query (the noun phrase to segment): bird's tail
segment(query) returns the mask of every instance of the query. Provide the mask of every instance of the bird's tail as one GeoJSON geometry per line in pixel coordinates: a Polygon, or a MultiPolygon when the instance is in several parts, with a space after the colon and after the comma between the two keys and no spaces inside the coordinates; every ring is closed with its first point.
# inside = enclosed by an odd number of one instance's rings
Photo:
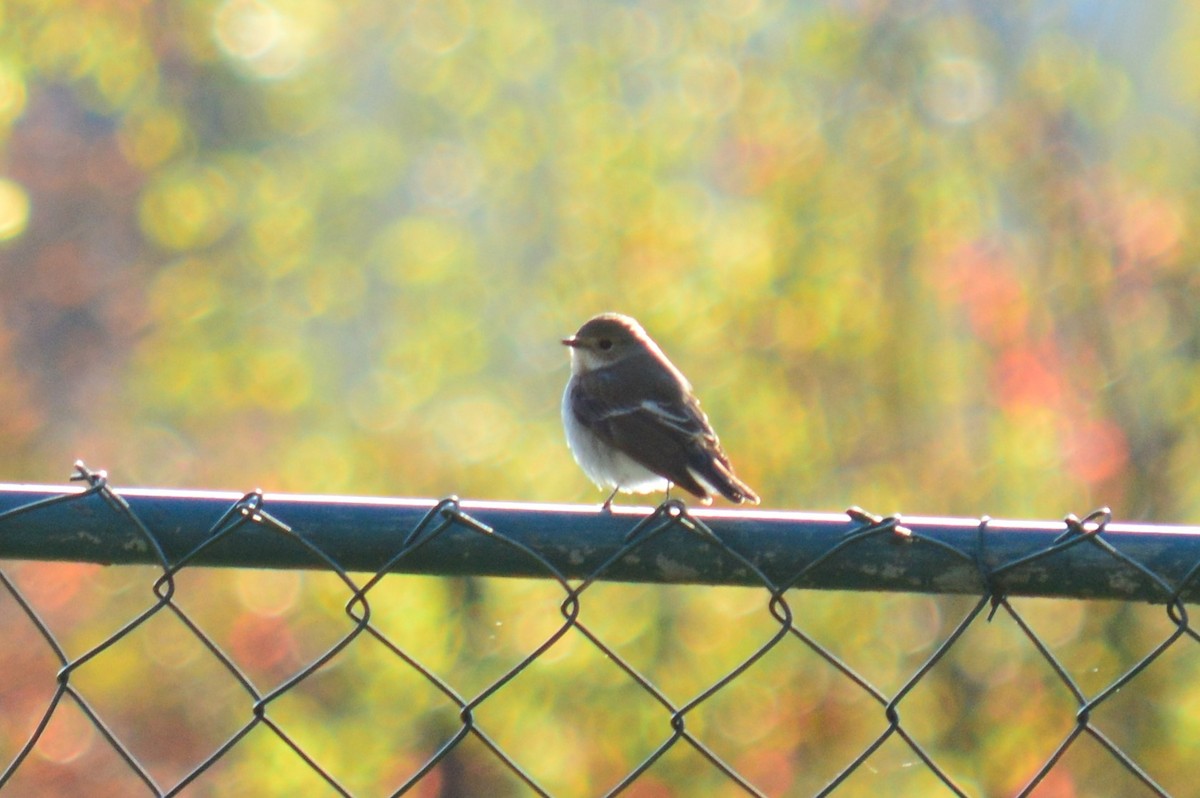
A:
{"type": "Polygon", "coordinates": [[[717,455],[706,457],[702,462],[689,465],[688,470],[693,477],[712,492],[718,493],[732,503],[739,504],[744,502],[755,504],[760,503],[760,497],[745,483],[735,476],[726,458],[717,455]]]}

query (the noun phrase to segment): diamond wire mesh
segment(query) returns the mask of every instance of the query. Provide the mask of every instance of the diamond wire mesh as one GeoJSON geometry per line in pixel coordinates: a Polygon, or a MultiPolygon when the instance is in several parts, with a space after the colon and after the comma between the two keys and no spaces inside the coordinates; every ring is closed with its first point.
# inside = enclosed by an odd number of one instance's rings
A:
{"type": "MultiPolygon", "coordinates": [[[[258,491],[245,495],[212,524],[204,543],[179,558],[169,559],[155,534],[100,473],[78,464],[74,478],[88,483],[85,492],[53,497],[0,514],[0,522],[10,524],[53,505],[97,495],[136,532],[153,555],[152,604],[71,655],[26,593],[1,570],[0,583],[19,619],[34,630],[39,645],[50,651],[59,668],[51,697],[26,715],[25,741],[12,751],[0,750],[0,790],[42,795],[73,794],[79,782],[21,781],[40,745],[52,747],[47,730],[73,706],[140,787],[136,792],[149,795],[228,794],[238,790],[238,779],[222,773],[220,786],[200,786],[207,774],[254,734],[272,734],[287,754],[261,767],[300,769],[332,794],[355,794],[281,717],[284,699],[332,667],[358,638],[370,638],[453,708],[454,722],[422,740],[419,753],[397,754],[404,767],[383,794],[470,795],[453,773],[471,765],[462,754],[470,745],[472,761],[483,758],[507,771],[511,794],[551,795],[550,789],[480,721],[481,709],[552,653],[568,634],[580,636],[656,706],[664,727],[654,746],[598,792],[655,795],[694,794],[694,785],[665,783],[652,775],[657,763],[679,749],[687,749],[721,777],[730,794],[832,794],[871,765],[880,749],[895,740],[911,754],[909,764],[923,769],[943,793],[962,796],[980,794],[978,785],[965,785],[954,774],[956,761],[921,741],[904,711],[912,694],[981,617],[1008,616],[1069,695],[1073,715],[1061,737],[1027,774],[1014,794],[1074,794],[1049,778],[1084,737],[1094,739],[1106,757],[1150,795],[1170,794],[1095,718],[1098,710],[1177,645],[1200,642],[1181,597],[1200,571],[1199,561],[1174,585],[1112,546],[1103,535],[1111,517],[1107,510],[1065,519],[1063,532],[1048,548],[989,569],[983,564],[988,518],[979,521],[979,544],[972,552],[911,532],[897,517],[880,518],[853,507],[847,512],[857,527],[784,581],[774,580],[675,500],[667,501],[627,531],[622,546],[583,580],[570,580],[537,551],[470,517],[454,499],[443,500],[403,537],[386,565],[363,582],[269,511],[258,491]],[[673,698],[581,614],[612,565],[659,535],[689,534],[753,574],[765,592],[771,631],[720,675],[684,701],[673,698]],[[502,669],[477,689],[458,687],[410,646],[397,641],[374,619],[373,596],[397,565],[452,528],[483,536],[535,563],[556,590],[559,617],[517,662],[502,669]],[[921,544],[938,548],[949,563],[970,565],[979,571],[980,596],[963,607],[961,616],[894,690],[883,690],[830,646],[805,630],[798,607],[807,597],[796,585],[837,558],[851,556],[862,543],[881,536],[901,545],[921,544]],[[198,555],[249,524],[288,538],[308,551],[314,568],[335,576],[349,597],[342,608],[349,626],[270,689],[259,689],[254,678],[177,598],[180,579],[198,555]],[[850,750],[821,787],[800,792],[788,783],[765,786],[717,751],[698,712],[738,680],[753,680],[755,664],[774,654],[794,655],[798,643],[881,711],[879,730],[860,747],[850,750]],[[92,699],[82,675],[95,662],[117,657],[119,643],[163,615],[174,617],[240,691],[241,713],[223,739],[166,785],[134,752],[138,730],[115,730],[92,699]],[[1036,563],[1044,564],[1069,548],[1091,545],[1144,575],[1157,589],[1169,630],[1098,690],[1088,691],[997,585],[1004,577],[1036,563]]],[[[9,705],[0,714],[7,732],[20,731],[21,714],[9,705]]],[[[119,685],[136,702],[146,684],[119,685]]],[[[205,688],[196,686],[189,700],[202,705],[205,688]]],[[[1194,670],[1197,650],[1190,648],[1187,661],[1194,670]]],[[[10,672],[6,681],[20,681],[20,673],[10,672]]],[[[127,781],[117,794],[132,794],[127,781]]],[[[399,722],[420,725],[419,717],[399,722]]],[[[103,794],[94,783],[89,794],[103,794]]]]}

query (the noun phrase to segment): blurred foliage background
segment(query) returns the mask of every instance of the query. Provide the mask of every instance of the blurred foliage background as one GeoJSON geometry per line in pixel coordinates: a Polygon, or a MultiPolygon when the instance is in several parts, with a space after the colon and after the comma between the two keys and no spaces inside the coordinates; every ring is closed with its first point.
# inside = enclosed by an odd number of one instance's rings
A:
{"type": "MultiPolygon", "coordinates": [[[[0,480],[62,483],[76,457],[109,470],[118,485],[592,502],[603,498],[570,461],[557,413],[568,362],[558,340],[596,311],[635,314],[694,383],[740,474],[763,495],[765,507],[1051,518],[1109,503],[1118,518],[1193,523],[1200,514],[1200,386],[1196,212],[1200,197],[1200,7],[1186,0],[1145,4],[1124,0],[730,0],[608,3],[327,0],[5,0],[0,10],[0,480]]],[[[990,796],[1019,788],[1071,726],[1070,696],[1004,619],[977,627],[901,710],[964,787],[990,796]]],[[[583,641],[571,639],[481,710],[480,720],[556,795],[603,792],[670,733],[665,716],[583,641]]],[[[882,728],[879,708],[796,645],[767,659],[712,701],[695,721],[719,753],[772,795],[811,794],[882,728]]],[[[321,764],[364,795],[390,791],[457,727],[446,700],[383,653],[357,644],[278,708],[321,764]]],[[[179,624],[162,617],[79,672],[162,783],[172,785],[246,717],[245,698],[179,624]]],[[[375,603],[431,667],[478,691],[557,625],[556,589],[536,582],[388,579],[375,603]]],[[[761,591],[607,586],[599,626],[676,700],[685,701],[771,635],[761,591]]],[[[178,597],[266,690],[282,681],[344,632],[345,587],[324,574],[184,573],[178,597]]],[[[896,690],[970,604],[953,598],[798,594],[801,624],[887,690],[896,690]]],[[[1100,722],[1176,795],[1196,794],[1179,741],[1200,738],[1200,666],[1194,652],[1155,666],[1100,714],[1100,722]]],[[[72,650],[93,644],[150,601],[150,571],[9,562],[5,567],[72,650]]],[[[1092,691],[1108,683],[1168,629],[1158,609],[1027,601],[1019,603],[1092,691]]],[[[135,794],[140,790],[86,720],[63,711],[13,787],[16,795],[135,794]]],[[[53,689],[55,662],[8,600],[0,615],[10,645],[0,661],[0,762],[23,744],[53,689]]],[[[256,731],[185,794],[320,794],[323,788],[279,741],[256,731]]],[[[1037,795],[1136,794],[1140,786],[1084,740],[1037,795]]],[[[422,795],[525,794],[482,748],[467,746],[419,789],[422,795]]],[[[906,749],[888,745],[839,794],[932,795],[939,789],[906,749]]],[[[723,794],[729,783],[677,749],[633,787],[637,796],[723,794]]]]}

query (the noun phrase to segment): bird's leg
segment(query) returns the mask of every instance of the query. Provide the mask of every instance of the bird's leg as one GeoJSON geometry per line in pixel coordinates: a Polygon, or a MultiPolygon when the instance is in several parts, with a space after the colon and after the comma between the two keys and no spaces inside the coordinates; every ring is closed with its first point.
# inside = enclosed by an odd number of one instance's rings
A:
{"type": "Polygon", "coordinates": [[[611,493],[602,505],[601,510],[604,512],[611,512],[611,506],[612,502],[619,490],[619,486],[618,488],[614,488],[613,492],[611,493]]]}

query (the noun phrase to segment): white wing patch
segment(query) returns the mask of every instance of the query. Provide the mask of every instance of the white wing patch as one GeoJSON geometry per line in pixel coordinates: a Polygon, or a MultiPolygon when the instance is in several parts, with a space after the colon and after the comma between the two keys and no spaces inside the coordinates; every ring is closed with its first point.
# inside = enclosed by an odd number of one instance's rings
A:
{"type": "Polygon", "coordinates": [[[690,436],[703,432],[703,427],[698,423],[698,419],[686,411],[685,407],[676,403],[668,404],[653,400],[645,400],[635,404],[616,405],[605,408],[604,412],[597,417],[596,421],[605,421],[622,416],[647,411],[657,422],[690,436]]]}
{"type": "Polygon", "coordinates": [[[683,406],[676,404],[667,405],[653,400],[645,400],[641,404],[639,409],[647,411],[665,426],[673,428],[686,435],[693,436],[704,431],[696,418],[685,410],[683,406]]]}

